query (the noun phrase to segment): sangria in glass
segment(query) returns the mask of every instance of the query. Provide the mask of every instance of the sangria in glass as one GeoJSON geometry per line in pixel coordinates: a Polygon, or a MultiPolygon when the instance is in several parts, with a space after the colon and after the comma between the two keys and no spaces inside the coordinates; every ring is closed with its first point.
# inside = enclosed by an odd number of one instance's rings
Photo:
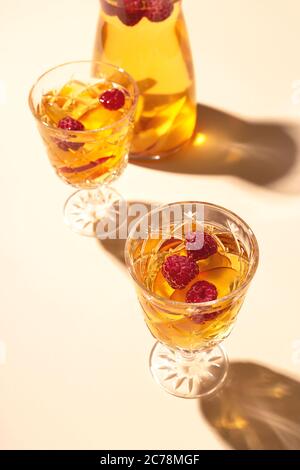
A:
{"type": "Polygon", "coordinates": [[[132,229],[126,244],[125,253],[127,266],[136,286],[138,298],[143,311],[147,326],[157,342],[153,349],[150,360],[151,371],[156,381],[168,392],[179,397],[194,398],[209,394],[219,388],[226,378],[228,362],[226,353],[220,344],[231,332],[258,264],[258,246],[255,236],[247,224],[231,211],[209,203],[191,202],[180,202],[158,208],[141,218],[132,229]]]}
{"type": "Polygon", "coordinates": [[[63,64],[48,71],[39,78],[31,90],[29,100],[31,111],[36,119],[39,131],[45,144],[50,162],[59,177],[66,183],[80,189],[68,199],[64,209],[65,222],[75,231],[86,236],[95,236],[97,229],[97,225],[106,215],[120,198],[119,194],[107,185],[123,172],[127,164],[134,123],[134,118],[138,97],[137,87],[133,79],[123,70],[114,66],[100,62],[83,61],[63,64]]]}

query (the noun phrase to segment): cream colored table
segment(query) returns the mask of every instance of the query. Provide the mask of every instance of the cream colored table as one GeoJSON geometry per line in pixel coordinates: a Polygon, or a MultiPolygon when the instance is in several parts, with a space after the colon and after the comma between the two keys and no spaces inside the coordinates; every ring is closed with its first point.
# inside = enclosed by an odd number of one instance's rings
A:
{"type": "Polygon", "coordinates": [[[299,233],[300,227],[300,96],[299,25],[300,5],[298,0],[185,0],[185,10],[190,32],[198,81],[199,118],[207,137],[207,143],[188,157],[184,165],[178,158],[171,167],[163,163],[154,169],[131,165],[116,186],[130,200],[156,200],[160,202],[188,199],[206,200],[224,205],[244,217],[256,232],[261,247],[261,264],[236,327],[226,345],[232,364],[233,377],[223,395],[211,402],[187,401],[168,396],[153,382],[148,369],[148,355],[154,342],[144,325],[133,287],[124,266],[111,251],[92,239],[80,238],[63,225],[61,207],[70,191],[54,176],[27,106],[27,93],[34,78],[51,66],[64,61],[91,57],[99,4],[96,0],[56,0],[51,2],[36,0],[0,0],[0,73],[1,227],[0,398],[0,448],[97,448],[222,449],[233,448],[300,447],[299,391],[300,387],[299,233]]]}

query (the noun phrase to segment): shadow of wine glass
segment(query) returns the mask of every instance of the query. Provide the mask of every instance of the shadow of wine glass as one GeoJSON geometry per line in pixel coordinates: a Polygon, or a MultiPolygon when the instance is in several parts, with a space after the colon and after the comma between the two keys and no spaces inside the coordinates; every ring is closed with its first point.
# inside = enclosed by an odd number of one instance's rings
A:
{"type": "Polygon", "coordinates": [[[289,377],[258,364],[247,362],[235,362],[230,365],[228,378],[222,389],[216,395],[200,400],[200,409],[206,419],[219,435],[233,448],[239,450],[300,450],[300,383],[289,377]]]}
{"type": "Polygon", "coordinates": [[[105,251],[119,261],[120,263],[125,264],[125,258],[124,253],[126,241],[129,234],[131,228],[136,221],[144,214],[154,209],[160,205],[159,203],[140,200],[138,201],[127,201],[126,220],[121,222],[124,223],[125,221],[125,228],[127,227],[126,231],[121,233],[123,234],[120,238],[119,234],[119,230],[116,231],[117,235],[115,238],[107,238],[102,240],[100,239],[97,240],[105,251]],[[124,237],[124,233],[128,235],[124,237]]]}
{"type": "Polygon", "coordinates": [[[197,111],[197,123],[194,137],[190,143],[176,153],[160,160],[149,161],[135,160],[132,163],[149,168],[162,171],[189,174],[212,175],[230,175],[239,177],[249,182],[262,186],[267,186],[278,181],[290,172],[297,160],[297,145],[291,134],[291,129],[283,123],[247,121],[224,112],[207,106],[198,104],[197,111]]]}

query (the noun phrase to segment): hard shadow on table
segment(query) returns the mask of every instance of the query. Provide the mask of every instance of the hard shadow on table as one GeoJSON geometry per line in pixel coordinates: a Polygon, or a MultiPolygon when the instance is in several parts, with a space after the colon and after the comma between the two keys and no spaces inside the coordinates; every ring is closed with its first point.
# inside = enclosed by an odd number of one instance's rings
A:
{"type": "MultiPolygon", "coordinates": [[[[127,209],[128,215],[126,221],[128,229],[127,234],[136,220],[144,213],[154,209],[159,206],[159,203],[152,202],[139,200],[140,201],[127,201],[127,209]]],[[[127,238],[108,239],[102,240],[98,240],[102,248],[120,262],[120,263],[125,264],[125,260],[124,251],[127,238]]]]}
{"type": "Polygon", "coordinates": [[[235,362],[230,365],[229,376],[223,388],[214,396],[201,400],[200,409],[209,423],[222,438],[233,448],[239,450],[300,450],[300,383],[293,379],[258,364],[245,362],[235,362]]]}
{"type": "Polygon", "coordinates": [[[135,160],[132,163],[156,170],[188,174],[213,175],[232,175],[261,186],[267,186],[280,180],[291,170],[297,159],[297,146],[289,132],[289,127],[279,123],[246,121],[222,111],[206,106],[197,104],[197,123],[194,139],[186,146],[176,153],[160,160],[149,161],[135,160]]]}

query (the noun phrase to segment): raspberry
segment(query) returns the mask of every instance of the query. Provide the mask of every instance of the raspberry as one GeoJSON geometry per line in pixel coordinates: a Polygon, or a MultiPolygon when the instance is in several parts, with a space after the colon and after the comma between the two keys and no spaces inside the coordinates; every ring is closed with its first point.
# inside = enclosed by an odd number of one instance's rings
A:
{"type": "Polygon", "coordinates": [[[138,11],[143,9],[144,4],[144,0],[118,0],[118,5],[122,7],[123,6],[125,10],[129,12],[130,13],[138,11]]]}
{"type": "Polygon", "coordinates": [[[99,100],[106,109],[111,110],[117,110],[123,107],[125,103],[125,97],[124,93],[120,90],[116,88],[105,91],[100,97],[99,100]]]}
{"type": "Polygon", "coordinates": [[[60,149],[64,151],[68,151],[70,149],[74,151],[76,151],[80,149],[84,144],[82,143],[73,142],[69,142],[57,139],[57,145],[60,149]]]}
{"type": "Polygon", "coordinates": [[[74,119],[70,116],[67,116],[65,117],[59,121],[58,126],[61,129],[72,131],[83,131],[85,128],[83,124],[79,121],[74,119]]]}
{"type": "Polygon", "coordinates": [[[195,303],[208,302],[216,299],[218,295],[218,293],[217,289],[214,284],[208,282],[208,281],[203,280],[195,283],[189,290],[186,295],[186,302],[191,303],[195,303]]]}
{"type": "Polygon", "coordinates": [[[141,20],[144,15],[144,9],[143,11],[144,4],[144,0],[118,0],[119,11],[118,16],[123,23],[128,26],[133,26],[137,24],[141,20]]]}
{"type": "Polygon", "coordinates": [[[196,277],[199,272],[199,269],[196,263],[190,258],[183,256],[176,255],[172,255],[167,258],[164,263],[162,267],[162,273],[164,277],[172,288],[177,289],[183,289],[196,277]]]}
{"type": "Polygon", "coordinates": [[[146,0],[146,16],[150,21],[155,22],[159,22],[163,21],[169,17],[172,13],[173,9],[173,0],[146,0]]]}
{"type": "Polygon", "coordinates": [[[209,321],[213,320],[218,317],[219,314],[223,312],[221,311],[215,311],[217,312],[213,312],[205,314],[196,314],[191,316],[192,321],[195,323],[199,324],[203,324],[207,321],[209,321]]]}
{"type": "MultiPolygon", "coordinates": [[[[74,119],[70,116],[66,116],[58,122],[58,128],[65,130],[72,131],[81,131],[85,130],[85,128],[83,124],[79,121],[74,119]]],[[[60,149],[64,151],[68,151],[70,149],[74,151],[76,151],[80,149],[84,144],[83,143],[75,142],[70,142],[58,139],[55,139],[57,145],[60,149]]]]}
{"type": "Polygon", "coordinates": [[[216,242],[212,236],[206,233],[203,234],[199,232],[191,232],[186,235],[186,246],[188,257],[192,258],[195,261],[205,259],[217,252],[218,247],[216,242]]]}

